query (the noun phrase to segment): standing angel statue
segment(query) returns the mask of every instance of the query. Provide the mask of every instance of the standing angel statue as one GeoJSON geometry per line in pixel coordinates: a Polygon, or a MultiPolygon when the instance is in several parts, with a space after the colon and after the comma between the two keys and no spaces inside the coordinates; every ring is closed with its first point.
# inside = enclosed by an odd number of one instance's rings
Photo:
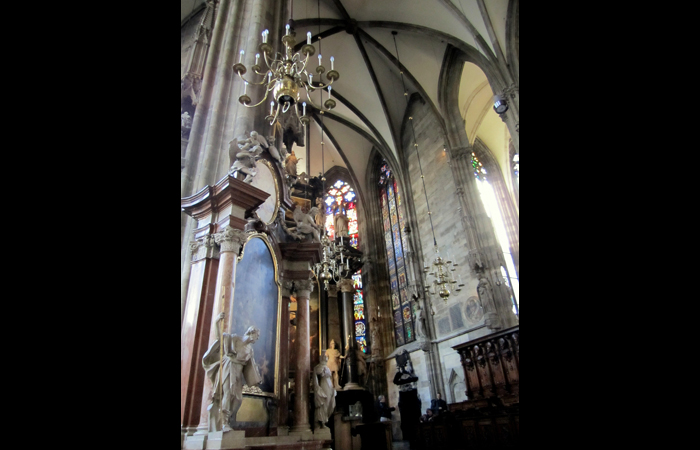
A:
{"type": "Polygon", "coordinates": [[[215,325],[217,338],[204,355],[202,360],[204,369],[213,386],[212,390],[213,394],[212,401],[208,408],[209,416],[209,431],[231,431],[231,420],[235,421],[237,413],[242,403],[242,391],[243,385],[253,386],[262,382],[254,356],[252,345],[259,339],[260,331],[254,326],[249,327],[242,338],[235,334],[221,333],[219,322],[225,317],[223,312],[217,318],[215,325]],[[223,352],[220,350],[223,341],[223,352]]]}
{"type": "Polygon", "coordinates": [[[329,419],[334,411],[336,402],[335,399],[336,393],[331,380],[332,376],[331,371],[327,365],[326,356],[321,356],[321,362],[314,367],[312,376],[314,383],[314,390],[315,394],[314,398],[315,406],[315,420],[321,423],[321,428],[328,428],[324,425],[329,419]]]}

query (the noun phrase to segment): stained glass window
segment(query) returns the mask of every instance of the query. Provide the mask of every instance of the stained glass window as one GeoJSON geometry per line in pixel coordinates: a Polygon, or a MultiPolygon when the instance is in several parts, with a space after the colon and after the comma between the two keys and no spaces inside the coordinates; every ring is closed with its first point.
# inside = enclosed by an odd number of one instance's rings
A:
{"type": "Polygon", "coordinates": [[[391,298],[394,320],[396,344],[399,346],[415,340],[414,331],[414,317],[412,309],[409,305],[410,297],[408,293],[408,283],[404,258],[404,249],[407,243],[403,230],[405,226],[405,219],[400,192],[396,181],[388,164],[384,163],[380,169],[380,202],[382,213],[382,218],[389,271],[391,298]]]}
{"type": "MultiPolygon", "coordinates": [[[[348,219],[348,235],[345,239],[350,241],[351,247],[358,248],[359,230],[356,203],[357,198],[353,188],[346,182],[338,179],[327,192],[323,200],[326,206],[325,213],[325,229],[330,240],[335,240],[335,215],[344,213],[348,219]]],[[[361,271],[357,271],[352,277],[355,290],[353,305],[354,323],[356,339],[359,347],[363,352],[367,353],[367,343],[366,339],[367,327],[365,312],[365,306],[362,289],[361,271]]]]}
{"type": "Polygon", "coordinates": [[[356,340],[360,349],[365,353],[367,352],[366,331],[365,307],[363,298],[362,285],[361,270],[352,276],[353,284],[355,291],[353,304],[354,310],[354,323],[356,340]]]}

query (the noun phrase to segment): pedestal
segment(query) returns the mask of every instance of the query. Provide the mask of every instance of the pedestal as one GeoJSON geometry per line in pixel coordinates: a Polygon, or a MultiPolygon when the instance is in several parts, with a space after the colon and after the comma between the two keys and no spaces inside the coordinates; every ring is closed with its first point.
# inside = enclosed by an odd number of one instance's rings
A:
{"type": "Polygon", "coordinates": [[[221,431],[215,432],[210,432],[207,439],[206,446],[206,450],[213,449],[242,449],[246,446],[245,430],[231,430],[225,432],[221,431]]]}

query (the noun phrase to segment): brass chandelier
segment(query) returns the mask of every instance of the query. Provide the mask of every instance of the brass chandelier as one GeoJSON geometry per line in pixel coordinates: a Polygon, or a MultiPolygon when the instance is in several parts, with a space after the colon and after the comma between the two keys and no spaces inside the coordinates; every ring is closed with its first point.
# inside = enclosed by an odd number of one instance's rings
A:
{"type": "Polygon", "coordinates": [[[351,256],[346,254],[342,235],[340,238],[340,245],[337,245],[328,238],[327,234],[324,233],[321,240],[323,255],[322,261],[314,265],[314,270],[319,281],[324,281],[324,290],[328,291],[328,285],[331,280],[337,282],[342,278],[346,278],[352,274],[350,264],[351,256]]]}
{"type": "MultiPolygon", "coordinates": [[[[422,180],[434,244],[435,258],[430,267],[424,265],[423,272],[435,277],[430,286],[425,286],[425,292],[434,295],[438,294],[443,299],[447,301],[451,293],[450,288],[453,287],[456,292],[459,292],[464,285],[463,283],[457,283],[452,274],[457,266],[450,258],[445,259],[441,257],[435,236],[431,213],[420,160],[413,122],[413,117],[409,117],[413,136],[413,140],[422,180]],[[433,291],[429,291],[432,285],[433,291]],[[457,285],[455,289],[453,285],[457,285]]],[[[404,95],[408,108],[408,96],[403,75],[403,70],[400,61],[396,39],[397,31],[392,31],[398,65],[403,88],[404,95]]]]}
{"type": "Polygon", "coordinates": [[[314,74],[307,71],[308,59],[316,53],[315,47],[311,44],[312,32],[307,32],[306,44],[302,46],[301,51],[293,54],[293,49],[296,43],[294,31],[290,32],[290,25],[286,24],[286,33],[281,40],[285,48],[284,55],[278,52],[273,57],[271,53],[273,49],[268,40],[269,30],[262,31],[262,42],[258,48],[262,54],[264,63],[268,67],[264,72],[260,64],[260,53],[256,54],[255,63],[251,68],[252,72],[262,78],[258,82],[246,80],[243,76],[248,70],[242,62],[245,51],[240,51],[239,62],[234,65],[233,69],[245,83],[243,93],[239,98],[239,102],[247,107],[256,107],[264,103],[272,92],[273,99],[270,103],[270,114],[265,118],[272,126],[277,120],[281,111],[285,115],[291,108],[303,126],[307,125],[309,121],[306,111],[306,102],[302,102],[302,115],[299,114],[298,104],[301,99],[301,90],[305,91],[307,101],[316,108],[322,111],[311,99],[309,93],[318,90],[327,90],[328,98],[323,104],[327,110],[331,110],[336,106],[336,102],[331,98],[332,83],[339,78],[339,72],[334,69],[334,56],[330,57],[331,70],[326,73],[326,69],[322,64],[322,55],[318,53],[318,65],[315,70],[318,75],[318,80],[314,86],[314,74]],[[265,86],[265,96],[258,103],[251,105],[252,100],[247,94],[247,84],[265,86]],[[324,85],[322,79],[324,74],[327,81],[324,85]]]}

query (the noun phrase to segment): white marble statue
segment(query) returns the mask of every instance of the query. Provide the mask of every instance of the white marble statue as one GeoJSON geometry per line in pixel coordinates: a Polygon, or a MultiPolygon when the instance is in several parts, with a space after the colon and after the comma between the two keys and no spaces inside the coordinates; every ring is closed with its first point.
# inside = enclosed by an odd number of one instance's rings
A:
{"type": "Polygon", "coordinates": [[[186,137],[191,129],[192,123],[192,119],[187,111],[185,111],[185,112],[181,114],[181,137],[186,137]]]}
{"type": "Polygon", "coordinates": [[[415,333],[417,338],[425,338],[427,337],[424,311],[421,307],[419,302],[417,302],[416,305],[415,333]]]}
{"type": "Polygon", "coordinates": [[[229,155],[232,160],[235,154],[235,159],[228,173],[241,172],[247,175],[243,181],[250,184],[257,173],[256,166],[256,161],[264,150],[258,142],[248,138],[242,139],[234,139],[229,142],[229,155]]]}
{"type": "Polygon", "coordinates": [[[320,235],[314,219],[317,208],[313,207],[308,214],[303,214],[301,207],[297,205],[293,212],[293,217],[297,225],[296,230],[299,233],[312,236],[311,242],[320,242],[320,235]]]}
{"type": "Polygon", "coordinates": [[[223,340],[219,323],[225,317],[223,312],[217,318],[215,325],[217,338],[203,357],[203,366],[207,375],[212,383],[212,403],[208,406],[209,416],[209,431],[229,431],[231,418],[235,422],[237,413],[242,403],[242,393],[243,385],[254,386],[262,382],[254,356],[252,345],[259,339],[260,330],[253,326],[249,327],[242,338],[235,334],[223,333],[223,340]],[[223,342],[223,356],[220,356],[221,342],[223,342]]]}
{"type": "Polygon", "coordinates": [[[325,424],[331,417],[335,408],[336,400],[335,402],[336,391],[333,386],[332,379],[332,375],[331,371],[327,365],[326,356],[321,356],[321,362],[313,368],[314,389],[315,415],[315,420],[321,423],[321,428],[326,428],[325,424]]]}
{"type": "Polygon", "coordinates": [[[348,224],[349,220],[345,214],[340,209],[335,216],[334,219],[335,233],[335,237],[349,237],[348,230],[348,224]]]}
{"type": "Polygon", "coordinates": [[[316,202],[317,212],[315,218],[316,225],[322,230],[325,228],[325,222],[324,203],[321,197],[317,197],[316,202]]]}

